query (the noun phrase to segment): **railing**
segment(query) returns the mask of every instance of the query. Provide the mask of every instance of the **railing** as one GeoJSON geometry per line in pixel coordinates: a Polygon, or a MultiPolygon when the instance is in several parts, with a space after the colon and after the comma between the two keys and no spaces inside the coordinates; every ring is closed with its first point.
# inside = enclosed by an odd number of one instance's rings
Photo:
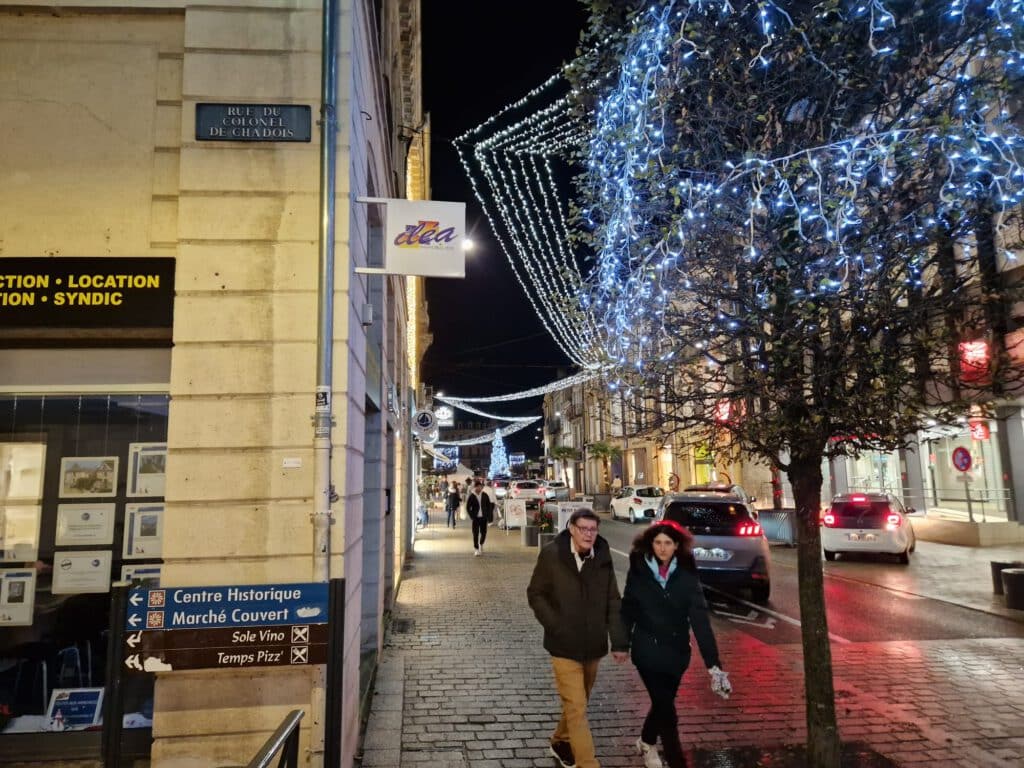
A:
{"type": "Polygon", "coordinates": [[[991,520],[1007,520],[1009,510],[1013,500],[1012,490],[1008,488],[975,488],[966,484],[953,488],[925,488],[926,505],[931,512],[943,517],[959,517],[966,516],[972,523],[976,515],[980,513],[982,523],[991,520]]]}
{"type": "Polygon", "coordinates": [[[259,751],[247,765],[247,768],[268,768],[275,754],[280,753],[278,768],[297,768],[298,762],[299,740],[299,732],[298,725],[304,714],[303,710],[293,710],[285,718],[259,751]]]}

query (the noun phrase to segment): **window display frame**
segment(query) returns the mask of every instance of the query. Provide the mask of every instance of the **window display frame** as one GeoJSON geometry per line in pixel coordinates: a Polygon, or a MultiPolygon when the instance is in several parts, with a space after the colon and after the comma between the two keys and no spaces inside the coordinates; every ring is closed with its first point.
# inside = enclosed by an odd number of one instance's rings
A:
{"type": "MultiPolygon", "coordinates": [[[[150,580],[163,563],[159,555],[149,550],[130,559],[122,558],[124,517],[128,505],[163,506],[163,496],[152,496],[152,485],[145,496],[128,496],[130,446],[151,446],[165,458],[170,397],[165,388],[105,387],[100,391],[67,390],[36,392],[1,390],[0,397],[9,413],[15,407],[19,419],[6,419],[0,430],[0,442],[40,443],[45,454],[41,480],[38,546],[35,562],[16,560],[0,563],[4,571],[31,573],[34,588],[25,590],[33,609],[30,623],[9,627],[26,638],[44,631],[40,611],[46,609],[52,627],[61,627],[59,634],[74,636],[79,622],[54,618],[75,600],[88,599],[74,608],[108,630],[119,621],[112,615],[112,582],[119,582],[125,570],[145,572],[150,580]],[[60,556],[88,556],[99,560],[106,571],[101,590],[97,579],[90,589],[61,590],[50,585],[52,567],[60,556]],[[114,478],[112,488],[69,488],[67,480],[72,461],[105,461],[114,478]],[[97,521],[97,530],[85,538],[63,531],[58,540],[57,517],[90,508],[102,509],[104,521],[97,521]],[[45,589],[48,606],[39,604],[40,591],[45,589]]],[[[0,761],[102,759],[106,729],[0,733],[0,761]]],[[[130,759],[146,759],[151,752],[151,703],[139,708],[141,702],[152,701],[152,676],[124,682],[130,690],[121,715],[141,712],[147,716],[134,719],[140,726],[121,730],[121,756],[130,759]]],[[[118,666],[122,649],[110,647],[104,638],[114,635],[98,633],[89,643],[76,641],[75,661],[85,666],[86,657],[93,666],[87,677],[80,669],[69,674],[77,680],[81,675],[86,687],[110,689],[110,671],[118,666]]],[[[69,688],[66,678],[62,685],[51,672],[46,693],[69,688]]],[[[35,709],[41,692],[37,690],[28,704],[35,709]]],[[[12,692],[15,712],[22,711],[16,701],[19,691],[12,692]]]]}

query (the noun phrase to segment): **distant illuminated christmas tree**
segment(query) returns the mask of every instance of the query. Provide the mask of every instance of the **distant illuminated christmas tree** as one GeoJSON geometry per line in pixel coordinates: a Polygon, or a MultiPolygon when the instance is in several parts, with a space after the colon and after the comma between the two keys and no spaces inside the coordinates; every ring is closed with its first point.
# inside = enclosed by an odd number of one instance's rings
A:
{"type": "Polygon", "coordinates": [[[505,446],[500,430],[495,430],[495,436],[492,442],[491,460],[488,475],[492,477],[509,474],[510,470],[510,466],[505,446]]]}

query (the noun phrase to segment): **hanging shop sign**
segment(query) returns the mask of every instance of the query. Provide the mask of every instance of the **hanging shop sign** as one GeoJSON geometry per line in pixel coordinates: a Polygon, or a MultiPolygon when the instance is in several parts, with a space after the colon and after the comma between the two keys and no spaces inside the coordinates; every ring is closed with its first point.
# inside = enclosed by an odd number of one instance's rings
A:
{"type": "Polygon", "coordinates": [[[450,406],[442,405],[435,409],[434,412],[439,427],[454,427],[454,411],[450,406]]]}
{"type": "Polygon", "coordinates": [[[311,142],[311,108],[307,105],[214,103],[198,103],[196,107],[196,140],[203,141],[286,142],[311,142]]]}
{"type": "Polygon", "coordinates": [[[413,432],[422,440],[427,440],[437,429],[437,421],[434,413],[428,410],[424,410],[416,413],[413,417],[413,432]]]}
{"type": "Polygon", "coordinates": [[[0,265],[0,346],[9,345],[12,341],[30,339],[34,341],[58,340],[65,346],[106,335],[112,329],[119,330],[118,338],[170,339],[173,315],[175,260],[171,258],[12,257],[3,259],[0,265]]]}
{"type": "Polygon", "coordinates": [[[465,278],[464,240],[465,236],[465,203],[361,197],[356,201],[367,204],[385,204],[384,227],[385,235],[384,267],[356,267],[356,273],[379,274],[400,274],[433,277],[465,278]]]}
{"type": "Polygon", "coordinates": [[[977,419],[973,419],[968,422],[969,432],[971,439],[981,441],[989,440],[991,436],[991,431],[987,420],[977,419]]]}

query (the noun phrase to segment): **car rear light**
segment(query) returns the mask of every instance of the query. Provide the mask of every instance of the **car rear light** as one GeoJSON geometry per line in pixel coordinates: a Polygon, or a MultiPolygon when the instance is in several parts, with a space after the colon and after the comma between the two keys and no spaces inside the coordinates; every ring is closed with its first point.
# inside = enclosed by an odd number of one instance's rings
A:
{"type": "Polygon", "coordinates": [[[632,500],[633,503],[638,505],[642,504],[642,500],[638,497],[634,497],[632,500]]]}
{"type": "Polygon", "coordinates": [[[740,536],[745,536],[752,537],[761,535],[761,526],[756,523],[744,523],[739,526],[737,534],[740,536]]]}
{"type": "Polygon", "coordinates": [[[899,515],[895,513],[889,513],[886,517],[886,530],[895,530],[901,526],[902,521],[899,515]]]}
{"type": "Polygon", "coordinates": [[[856,502],[867,502],[867,497],[863,495],[855,495],[851,497],[851,501],[856,502]]]}
{"type": "Polygon", "coordinates": [[[825,527],[835,527],[836,523],[836,518],[834,514],[830,512],[828,512],[822,515],[822,522],[825,527]]]}

